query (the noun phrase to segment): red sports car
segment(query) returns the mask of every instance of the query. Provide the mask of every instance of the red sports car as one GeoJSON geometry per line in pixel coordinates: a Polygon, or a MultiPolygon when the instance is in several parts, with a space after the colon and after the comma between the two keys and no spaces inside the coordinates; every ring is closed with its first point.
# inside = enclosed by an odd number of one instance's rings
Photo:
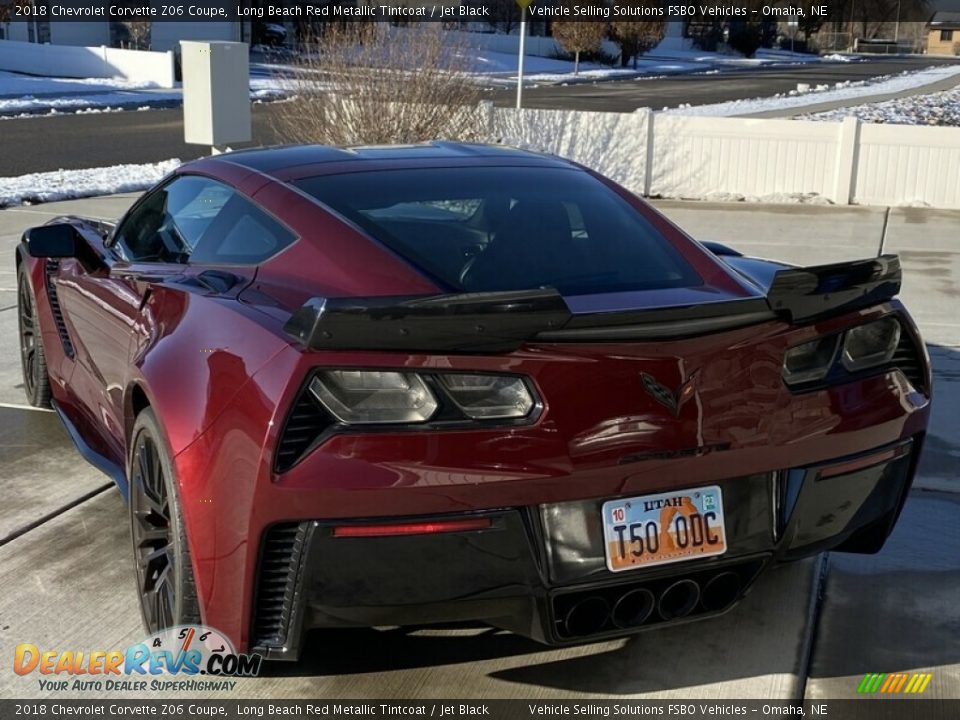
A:
{"type": "Polygon", "coordinates": [[[71,216],[28,230],[16,252],[24,381],[31,403],[54,405],[84,455],[115,478],[128,503],[143,620],[149,629],[200,621],[229,635],[240,650],[295,660],[308,628],[478,620],[552,644],[578,643],[720,614],[736,603],[766,567],[824,551],[876,552],[891,531],[910,487],[929,416],[932,374],[915,323],[896,299],[901,271],[895,255],[804,269],[747,257],[723,246],[694,241],[640,199],[610,181],[569,161],[502,147],[433,143],[414,146],[341,149],[317,146],[241,151],[188,163],[140,198],[116,226],[71,216]]]}

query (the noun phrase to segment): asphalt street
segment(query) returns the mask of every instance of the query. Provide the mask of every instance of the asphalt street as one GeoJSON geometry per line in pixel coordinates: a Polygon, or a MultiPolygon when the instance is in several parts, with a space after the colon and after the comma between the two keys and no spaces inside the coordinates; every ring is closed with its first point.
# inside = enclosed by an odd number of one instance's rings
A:
{"type": "MultiPolygon", "coordinates": [[[[125,163],[146,163],[176,158],[186,161],[208,153],[209,147],[184,144],[182,111],[176,108],[153,111],[49,116],[0,119],[0,177],[56,170],[107,166],[125,163]]],[[[524,107],[629,112],[641,107],[664,108],[686,103],[693,105],[769,96],[796,88],[797,83],[828,84],[883,75],[959,61],[943,58],[910,57],[854,63],[822,63],[753,70],[739,70],[710,75],[688,75],[562,86],[528,87],[524,92],[524,107]]],[[[269,145],[279,142],[270,122],[276,108],[268,104],[253,105],[253,145],[269,145]]],[[[513,90],[492,90],[487,94],[498,105],[510,106],[514,101],[513,90]]]]}
{"type": "MultiPolygon", "coordinates": [[[[954,239],[960,212],[912,209],[661,202],[657,205],[695,237],[731,243],[747,252],[807,264],[874,255],[885,237],[885,251],[901,253],[905,270],[904,298],[919,321],[935,364],[936,403],[919,477],[896,532],[878,556],[830,555],[777,569],[764,576],[741,605],[720,618],[614,641],[556,650],[483,626],[395,628],[313,633],[301,664],[270,666],[264,678],[243,680],[232,697],[295,698],[493,698],[808,699],[853,697],[864,673],[907,671],[934,673],[926,697],[960,697],[960,611],[955,602],[960,580],[960,496],[956,473],[960,462],[960,323],[954,310],[960,290],[960,255],[954,239]]],[[[53,413],[24,407],[17,348],[13,249],[23,229],[65,212],[114,219],[134,200],[129,195],[0,210],[0,325],[0,519],[0,657],[10,658],[15,644],[29,641],[44,647],[94,650],[124,647],[143,638],[135,597],[126,509],[107,479],[82,461],[53,413]]],[[[0,697],[44,697],[36,680],[0,671],[0,697]]],[[[903,703],[904,717],[924,717],[909,703],[903,703]]]]}

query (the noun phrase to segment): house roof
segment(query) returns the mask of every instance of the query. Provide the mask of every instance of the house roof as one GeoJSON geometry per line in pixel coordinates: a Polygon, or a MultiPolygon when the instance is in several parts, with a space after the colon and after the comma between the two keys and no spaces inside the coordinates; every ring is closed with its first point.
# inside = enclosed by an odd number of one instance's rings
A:
{"type": "Polygon", "coordinates": [[[960,28],[960,12],[954,11],[938,11],[933,16],[930,22],[930,28],[960,28]]]}

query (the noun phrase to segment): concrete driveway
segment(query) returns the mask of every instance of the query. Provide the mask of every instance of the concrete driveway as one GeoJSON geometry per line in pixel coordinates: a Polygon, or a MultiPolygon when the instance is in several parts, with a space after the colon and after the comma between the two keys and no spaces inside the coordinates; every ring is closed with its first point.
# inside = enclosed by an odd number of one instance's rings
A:
{"type": "MultiPolygon", "coordinates": [[[[936,367],[934,420],[917,484],[888,547],[876,556],[829,555],[769,572],[740,606],[718,619],[620,640],[558,650],[480,626],[314,632],[302,663],[270,666],[265,677],[241,681],[232,698],[589,698],[808,699],[852,697],[864,673],[925,670],[935,674],[925,696],[960,698],[960,609],[956,602],[960,579],[960,443],[955,430],[960,424],[960,248],[955,241],[960,212],[907,209],[659,202],[660,208],[697,238],[727,242],[747,252],[807,264],[875,255],[883,242],[887,252],[900,252],[906,268],[904,298],[921,324],[936,367]]],[[[14,646],[22,641],[59,649],[111,649],[142,639],[124,504],[107,478],[81,460],[54,413],[24,407],[17,346],[14,248],[23,229],[65,212],[115,219],[132,201],[134,196],[116,196],[0,211],[0,393],[0,671],[0,697],[43,697],[35,679],[20,678],[8,670],[14,646]]]]}

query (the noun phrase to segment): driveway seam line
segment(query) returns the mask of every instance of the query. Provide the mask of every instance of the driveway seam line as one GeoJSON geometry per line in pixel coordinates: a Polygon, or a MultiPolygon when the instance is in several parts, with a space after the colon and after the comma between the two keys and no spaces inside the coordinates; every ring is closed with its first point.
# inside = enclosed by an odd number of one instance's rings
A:
{"type": "Polygon", "coordinates": [[[811,601],[806,624],[808,630],[801,649],[798,677],[799,683],[799,695],[796,701],[803,701],[805,698],[809,675],[816,644],[816,640],[824,602],[829,566],[829,553],[822,553],[819,557],[817,563],[811,601]]]}
{"type": "Polygon", "coordinates": [[[94,497],[115,486],[114,482],[108,482],[58,508],[30,523],[12,532],[0,539],[0,547],[1,547],[56,518],[86,501],[94,497]]]}

